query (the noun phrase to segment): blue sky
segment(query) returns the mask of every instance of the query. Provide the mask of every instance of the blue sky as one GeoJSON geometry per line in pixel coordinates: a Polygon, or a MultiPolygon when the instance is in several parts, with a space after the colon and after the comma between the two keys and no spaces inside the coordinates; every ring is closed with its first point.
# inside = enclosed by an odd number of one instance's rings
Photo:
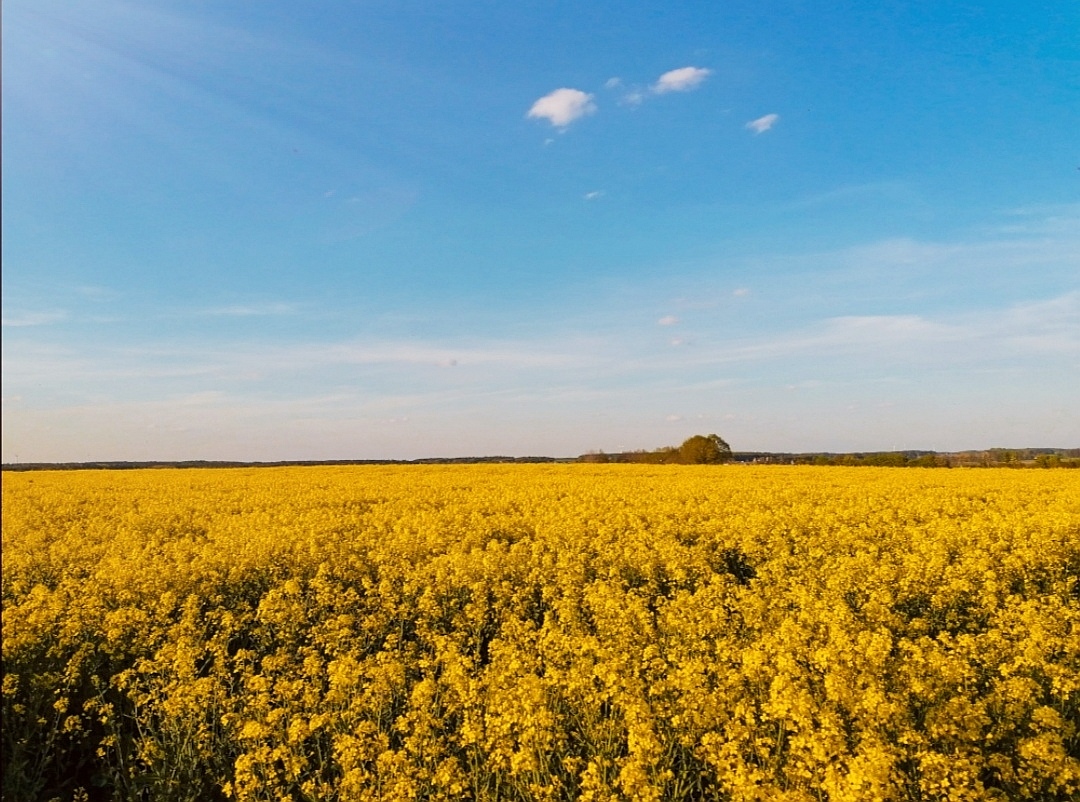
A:
{"type": "Polygon", "coordinates": [[[11,0],[3,5],[3,460],[411,458],[438,455],[570,455],[675,444],[695,432],[718,432],[738,450],[887,450],[1080,445],[1080,5],[1073,2],[1011,3],[715,3],[427,2],[213,3],[11,0]]]}

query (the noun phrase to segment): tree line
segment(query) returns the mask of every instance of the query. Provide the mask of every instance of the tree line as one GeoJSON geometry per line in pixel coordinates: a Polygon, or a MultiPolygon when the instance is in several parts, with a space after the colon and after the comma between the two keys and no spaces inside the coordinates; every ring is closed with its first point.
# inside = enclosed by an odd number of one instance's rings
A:
{"type": "Polygon", "coordinates": [[[600,452],[591,452],[580,457],[580,462],[605,463],[678,464],[719,464],[731,461],[734,455],[728,443],[715,433],[706,435],[695,435],[687,439],[679,446],[662,447],[651,451],[641,450],[611,453],[600,452]]]}
{"type": "Polygon", "coordinates": [[[667,446],[652,450],[639,450],[609,453],[594,451],[580,456],[577,461],[590,463],[691,464],[718,464],[732,461],[747,464],[774,464],[935,468],[972,467],[1048,468],[1080,468],[1080,449],[1009,449],[995,448],[982,451],[949,452],[913,451],[822,453],[733,452],[728,444],[716,434],[690,436],[681,446],[667,446]]]}

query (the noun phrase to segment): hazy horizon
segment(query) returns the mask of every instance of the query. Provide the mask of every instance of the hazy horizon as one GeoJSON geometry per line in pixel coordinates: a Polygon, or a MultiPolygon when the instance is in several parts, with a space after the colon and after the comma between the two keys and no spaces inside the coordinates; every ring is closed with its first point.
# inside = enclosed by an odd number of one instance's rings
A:
{"type": "MultiPolygon", "coordinates": [[[[433,454],[410,458],[356,458],[344,457],[317,459],[211,460],[199,458],[179,459],[159,459],[149,458],[136,460],[114,459],[100,459],[77,461],[45,461],[35,462],[23,460],[3,461],[5,467],[65,465],[86,466],[104,466],[124,464],[143,465],[178,465],[185,466],[195,463],[206,463],[210,465],[256,465],[342,463],[425,463],[447,461],[464,461],[533,460],[574,461],[586,457],[604,455],[615,457],[673,448],[677,443],[653,448],[629,448],[610,450],[593,450],[572,454],[532,454],[514,455],[494,453],[462,455],[447,455],[433,454]]],[[[827,450],[810,452],[768,451],[733,449],[734,456],[765,455],[803,457],[818,455],[848,456],[861,454],[926,453],[930,450],[901,448],[889,451],[865,450],[850,452],[839,452],[827,450]]],[[[984,448],[970,448],[951,451],[931,451],[942,456],[999,452],[1034,452],[1047,451],[1074,452],[1080,449],[1072,446],[1027,446],[997,445],[984,448]]],[[[675,463],[662,463],[625,461],[611,464],[669,466],[675,463]]]]}
{"type": "Polygon", "coordinates": [[[3,5],[3,462],[386,459],[493,454],[563,456],[677,444],[694,433],[717,432],[738,451],[819,452],[1074,447],[1080,443],[1075,397],[1080,381],[1080,50],[1080,4],[942,3],[919,7],[889,2],[839,9],[779,3],[403,3],[218,5],[14,0],[3,5]]]}

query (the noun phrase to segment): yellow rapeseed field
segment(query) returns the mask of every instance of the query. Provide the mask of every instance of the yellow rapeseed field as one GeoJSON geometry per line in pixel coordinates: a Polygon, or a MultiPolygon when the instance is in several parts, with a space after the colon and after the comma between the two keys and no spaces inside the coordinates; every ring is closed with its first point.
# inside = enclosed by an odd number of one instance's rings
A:
{"type": "Polygon", "coordinates": [[[5,473],[3,482],[3,799],[8,800],[629,800],[1076,800],[1080,787],[1080,472],[727,466],[507,465],[5,473]]]}

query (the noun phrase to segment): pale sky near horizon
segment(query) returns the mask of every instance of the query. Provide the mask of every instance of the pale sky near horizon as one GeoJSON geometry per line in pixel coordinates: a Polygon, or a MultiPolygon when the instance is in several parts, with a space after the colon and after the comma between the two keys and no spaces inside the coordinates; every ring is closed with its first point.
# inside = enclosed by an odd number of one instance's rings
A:
{"type": "Polygon", "coordinates": [[[369,2],[283,3],[8,0],[3,7],[3,461],[400,458],[497,454],[563,456],[677,444],[693,433],[718,432],[737,450],[814,451],[1080,446],[1080,31],[1080,4],[992,2],[369,2]]]}

